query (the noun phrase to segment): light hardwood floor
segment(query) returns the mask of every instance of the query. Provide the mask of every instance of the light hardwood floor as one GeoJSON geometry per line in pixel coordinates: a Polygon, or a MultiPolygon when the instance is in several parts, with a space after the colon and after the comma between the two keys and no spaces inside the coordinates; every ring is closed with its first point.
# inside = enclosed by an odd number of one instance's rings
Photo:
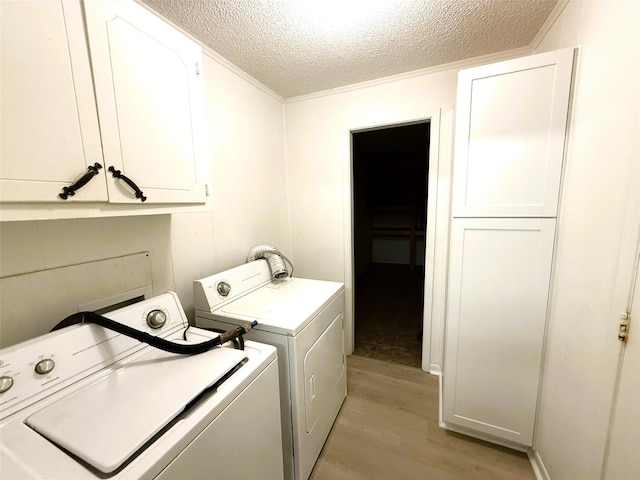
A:
{"type": "Polygon", "coordinates": [[[348,395],[311,475],[310,480],[411,480],[456,480],[460,479],[489,480],[536,480],[526,454],[441,429],[438,425],[438,378],[416,368],[353,355],[348,358],[348,395]]]}

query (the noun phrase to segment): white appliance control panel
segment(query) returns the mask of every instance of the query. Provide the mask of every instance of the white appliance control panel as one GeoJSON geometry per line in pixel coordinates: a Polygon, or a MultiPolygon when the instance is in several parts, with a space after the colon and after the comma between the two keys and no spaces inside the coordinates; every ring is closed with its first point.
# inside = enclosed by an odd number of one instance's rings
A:
{"type": "MultiPolygon", "coordinates": [[[[0,419],[4,418],[69,385],[78,379],[107,366],[143,348],[145,344],[126,336],[94,324],[84,323],[59,330],[7,348],[0,350],[0,419]]],[[[104,314],[108,318],[154,336],[166,337],[185,328],[188,324],[185,314],[175,293],[168,293],[104,314]]]]}
{"type": "Polygon", "coordinates": [[[267,261],[260,259],[202,279],[194,281],[194,306],[197,311],[212,312],[221,307],[252,291],[272,282],[271,273],[267,261]]]}

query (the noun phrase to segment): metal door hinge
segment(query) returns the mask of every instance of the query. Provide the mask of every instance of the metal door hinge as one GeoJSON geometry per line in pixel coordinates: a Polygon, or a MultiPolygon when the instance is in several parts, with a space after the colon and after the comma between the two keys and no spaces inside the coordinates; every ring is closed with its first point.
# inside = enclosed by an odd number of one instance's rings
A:
{"type": "Polygon", "coordinates": [[[200,67],[198,62],[196,62],[195,68],[195,72],[197,76],[200,75],[200,67]]]}
{"type": "Polygon", "coordinates": [[[208,197],[210,196],[209,189],[209,185],[207,184],[205,184],[205,196],[208,197]]]}
{"type": "Polygon", "coordinates": [[[627,342],[628,338],[629,329],[631,318],[630,312],[625,312],[620,315],[621,321],[619,327],[618,339],[623,342],[627,342]]]}

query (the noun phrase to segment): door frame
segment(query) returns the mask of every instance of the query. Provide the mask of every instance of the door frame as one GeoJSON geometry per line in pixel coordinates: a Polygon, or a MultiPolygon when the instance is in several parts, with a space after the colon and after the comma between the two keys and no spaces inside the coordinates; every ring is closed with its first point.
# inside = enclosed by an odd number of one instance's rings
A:
{"type": "MultiPolygon", "coordinates": [[[[632,453],[638,445],[632,442],[638,440],[638,435],[633,436],[633,417],[637,422],[637,386],[635,391],[632,384],[638,377],[639,370],[637,361],[639,344],[636,335],[640,335],[640,331],[630,328],[630,338],[624,343],[619,343],[618,366],[614,388],[609,427],[606,441],[601,479],[614,480],[623,476],[635,474],[632,470],[638,471],[638,464],[632,453]],[[635,406],[635,411],[624,410],[630,406],[635,406]]],[[[626,312],[637,324],[640,299],[640,240],[636,248],[633,275],[626,312]]]]}
{"type": "MultiPolygon", "coordinates": [[[[442,115],[440,109],[426,109],[418,114],[397,114],[376,123],[368,121],[355,122],[343,128],[344,204],[345,311],[345,352],[352,355],[355,347],[354,258],[353,152],[352,137],[354,133],[404,126],[420,123],[430,122],[430,135],[428,181],[427,222],[425,240],[425,270],[422,353],[422,370],[437,374],[441,373],[442,367],[445,308],[446,265],[450,212],[451,169],[450,150],[441,156],[441,144],[451,144],[442,140],[442,115]]],[[[452,124],[452,111],[447,120],[452,124]]],[[[451,136],[451,127],[447,131],[451,136]]]]}

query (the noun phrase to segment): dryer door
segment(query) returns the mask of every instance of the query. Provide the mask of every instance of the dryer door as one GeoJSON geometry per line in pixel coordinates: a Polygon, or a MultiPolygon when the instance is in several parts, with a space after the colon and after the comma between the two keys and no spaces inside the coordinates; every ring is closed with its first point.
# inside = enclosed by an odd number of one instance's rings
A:
{"type": "Polygon", "coordinates": [[[332,401],[336,391],[344,393],[344,388],[341,384],[344,377],[344,368],[342,314],[340,314],[330,325],[307,352],[304,359],[305,399],[305,418],[306,432],[310,433],[323,413],[327,414],[326,409],[334,410],[327,403],[332,401]]]}
{"type": "Polygon", "coordinates": [[[339,296],[328,302],[319,314],[310,321],[298,335],[289,338],[289,358],[292,408],[294,459],[295,478],[308,478],[346,396],[346,362],[344,352],[343,330],[344,291],[339,296]]]}

